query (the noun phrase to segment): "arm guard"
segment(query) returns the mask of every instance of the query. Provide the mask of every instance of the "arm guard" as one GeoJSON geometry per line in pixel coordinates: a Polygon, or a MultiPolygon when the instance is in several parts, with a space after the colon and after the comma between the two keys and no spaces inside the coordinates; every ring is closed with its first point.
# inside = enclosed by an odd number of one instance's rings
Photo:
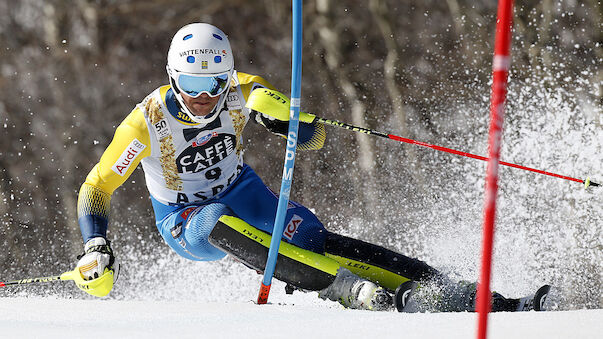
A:
{"type": "Polygon", "coordinates": [[[98,188],[87,183],[84,183],[81,188],[78,199],[78,221],[84,242],[95,237],[101,237],[106,238],[106,234],[108,226],[108,218],[111,195],[98,188]]]}

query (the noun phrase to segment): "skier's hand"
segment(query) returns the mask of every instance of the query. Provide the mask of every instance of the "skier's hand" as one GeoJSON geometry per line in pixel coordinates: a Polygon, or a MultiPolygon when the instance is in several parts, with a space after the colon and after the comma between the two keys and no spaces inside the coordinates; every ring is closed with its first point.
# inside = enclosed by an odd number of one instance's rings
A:
{"type": "Polygon", "coordinates": [[[90,280],[98,278],[104,274],[107,267],[111,271],[115,263],[115,258],[109,242],[105,239],[101,237],[96,237],[87,241],[84,247],[84,253],[79,258],[77,269],[85,280],[90,280]]]}
{"type": "Polygon", "coordinates": [[[253,111],[257,113],[256,117],[256,121],[261,124],[262,122],[262,120],[267,120],[272,121],[277,120],[275,117],[265,114],[261,112],[253,111]]]}

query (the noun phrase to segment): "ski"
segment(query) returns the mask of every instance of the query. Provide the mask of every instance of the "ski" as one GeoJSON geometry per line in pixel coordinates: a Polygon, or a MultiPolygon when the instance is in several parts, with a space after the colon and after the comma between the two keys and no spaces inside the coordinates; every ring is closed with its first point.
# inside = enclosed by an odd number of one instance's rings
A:
{"type": "Polygon", "coordinates": [[[534,295],[522,298],[519,299],[519,304],[516,311],[547,311],[546,305],[546,301],[549,293],[551,289],[551,285],[544,285],[538,289],[534,295]]]}
{"type": "Polygon", "coordinates": [[[548,311],[547,304],[548,297],[552,287],[549,285],[544,285],[537,291],[535,295],[533,305],[534,303],[534,310],[537,311],[548,311]]]}
{"type": "MultiPolygon", "coordinates": [[[[417,292],[419,285],[416,281],[406,281],[397,288],[393,299],[394,305],[398,312],[412,313],[419,312],[445,312],[474,311],[474,304],[475,292],[469,294],[464,293],[459,293],[453,289],[446,291],[439,290],[438,292],[432,291],[427,287],[426,291],[417,292]],[[473,301],[465,302],[460,302],[465,294],[473,301]]],[[[492,293],[492,303],[491,312],[513,312],[536,311],[545,311],[553,309],[554,301],[547,303],[547,298],[552,289],[551,285],[542,285],[534,294],[520,298],[506,298],[496,292],[492,293]]]]}
{"type": "Polygon", "coordinates": [[[399,285],[395,292],[394,299],[393,298],[394,304],[398,312],[413,312],[412,308],[413,308],[410,304],[411,297],[418,287],[418,283],[414,281],[410,280],[399,285]]]}

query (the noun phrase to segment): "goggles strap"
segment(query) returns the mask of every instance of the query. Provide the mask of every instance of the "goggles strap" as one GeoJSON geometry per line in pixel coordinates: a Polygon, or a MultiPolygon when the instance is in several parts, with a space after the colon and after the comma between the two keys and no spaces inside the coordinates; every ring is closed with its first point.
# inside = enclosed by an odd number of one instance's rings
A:
{"type": "Polygon", "coordinates": [[[180,94],[180,92],[181,92],[179,88],[176,84],[176,82],[172,76],[169,77],[170,81],[170,84],[172,88],[175,92],[176,94],[180,94]]]}

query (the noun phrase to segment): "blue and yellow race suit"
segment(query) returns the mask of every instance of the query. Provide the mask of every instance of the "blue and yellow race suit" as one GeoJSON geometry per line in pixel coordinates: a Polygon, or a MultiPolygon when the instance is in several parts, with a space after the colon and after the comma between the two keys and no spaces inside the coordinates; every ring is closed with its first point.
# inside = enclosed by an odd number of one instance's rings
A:
{"type": "MultiPolygon", "coordinates": [[[[111,195],[132,173],[141,162],[153,206],[158,229],[168,244],[181,255],[192,260],[214,260],[226,255],[208,243],[207,238],[216,220],[194,220],[201,207],[216,203],[227,208],[237,216],[258,229],[271,234],[278,198],[243,160],[243,129],[250,120],[262,125],[272,132],[282,136],[286,135],[288,123],[269,119],[245,107],[246,100],[253,89],[260,87],[274,88],[260,76],[235,72],[225,107],[213,122],[206,124],[197,124],[180,111],[172,89],[169,85],[158,88],[140,102],[117,128],[113,139],[94,168],[90,172],[80,190],[78,201],[78,220],[84,241],[97,236],[106,237],[111,195]]],[[[322,253],[324,249],[325,228],[314,214],[301,205],[291,201],[285,222],[295,226],[294,231],[285,235],[284,239],[299,247],[322,253]]],[[[324,125],[317,123],[300,123],[298,149],[320,149],[325,141],[324,125]]],[[[218,217],[223,211],[216,211],[218,217]]]]}

